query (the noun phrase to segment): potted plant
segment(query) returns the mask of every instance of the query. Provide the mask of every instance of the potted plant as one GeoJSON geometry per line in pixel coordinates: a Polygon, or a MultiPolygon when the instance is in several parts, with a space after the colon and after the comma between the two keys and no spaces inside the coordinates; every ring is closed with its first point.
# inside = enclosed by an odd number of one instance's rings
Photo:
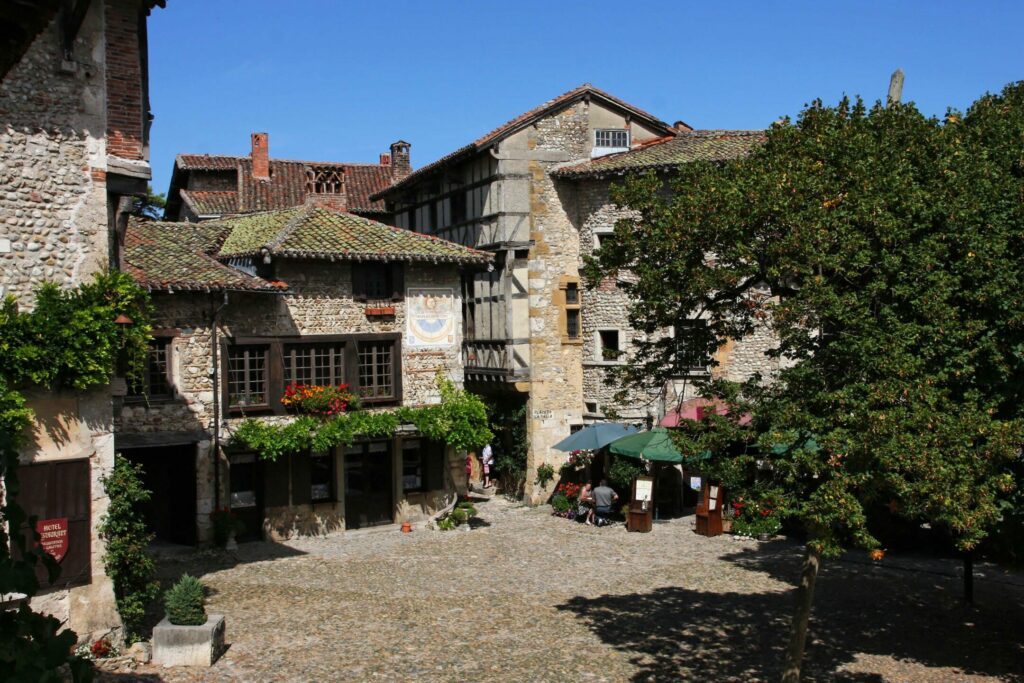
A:
{"type": "Polygon", "coordinates": [[[153,660],[155,664],[166,666],[211,666],[224,647],[224,615],[207,614],[205,608],[205,588],[199,580],[185,573],[166,593],[164,599],[166,616],[153,630],[153,660]]]}
{"type": "Polygon", "coordinates": [[[244,532],[244,526],[235,513],[230,508],[226,507],[210,512],[210,517],[213,528],[214,536],[214,542],[217,547],[226,548],[231,545],[237,535],[244,532]]]}

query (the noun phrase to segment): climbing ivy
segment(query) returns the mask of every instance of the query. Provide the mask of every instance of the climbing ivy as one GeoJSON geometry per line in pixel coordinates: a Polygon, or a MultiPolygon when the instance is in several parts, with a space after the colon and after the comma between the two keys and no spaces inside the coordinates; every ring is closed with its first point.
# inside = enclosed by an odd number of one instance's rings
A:
{"type": "MultiPolygon", "coordinates": [[[[84,390],[108,383],[115,370],[121,369],[131,378],[141,377],[150,333],[150,306],[147,294],[122,273],[98,274],[94,280],[67,291],[47,283],[38,290],[33,312],[22,312],[12,296],[0,302],[0,475],[8,495],[0,510],[0,594],[20,593],[30,597],[39,591],[35,570],[38,564],[45,565],[51,584],[59,576],[59,566],[37,547],[31,547],[24,530],[34,528],[35,520],[12,500],[20,489],[17,475],[18,455],[32,422],[32,411],[27,407],[22,391],[31,387],[84,390]],[[119,325],[114,322],[119,315],[130,317],[133,325],[119,325]]],[[[25,603],[16,610],[0,610],[0,671],[13,680],[62,680],[57,670],[66,665],[75,681],[91,680],[92,672],[89,663],[70,654],[78,636],[54,617],[33,612],[25,603]]]]}
{"type": "Polygon", "coordinates": [[[441,402],[434,405],[419,407],[400,407],[393,411],[372,412],[360,411],[345,413],[322,419],[307,415],[301,416],[286,424],[271,424],[258,419],[247,419],[240,424],[232,435],[231,445],[255,451],[262,459],[275,460],[282,455],[310,450],[321,452],[340,445],[349,445],[359,438],[391,438],[402,424],[412,424],[424,437],[444,442],[460,450],[469,449],[486,443],[494,437],[488,426],[486,407],[478,396],[456,388],[452,382],[439,375],[437,381],[441,402]]]}

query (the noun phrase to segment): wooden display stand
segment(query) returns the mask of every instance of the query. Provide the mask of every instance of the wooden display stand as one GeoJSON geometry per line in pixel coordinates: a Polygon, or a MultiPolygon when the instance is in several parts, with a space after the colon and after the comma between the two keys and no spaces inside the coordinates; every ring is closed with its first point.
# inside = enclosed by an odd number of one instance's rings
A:
{"type": "Polygon", "coordinates": [[[723,533],[722,516],[722,510],[724,499],[724,491],[718,484],[704,481],[702,488],[701,497],[696,510],[696,533],[705,536],[716,536],[723,533]]]}
{"type": "Polygon", "coordinates": [[[631,500],[627,516],[627,531],[636,532],[646,533],[652,531],[653,500],[654,478],[650,476],[642,476],[636,478],[633,483],[631,500]]]}

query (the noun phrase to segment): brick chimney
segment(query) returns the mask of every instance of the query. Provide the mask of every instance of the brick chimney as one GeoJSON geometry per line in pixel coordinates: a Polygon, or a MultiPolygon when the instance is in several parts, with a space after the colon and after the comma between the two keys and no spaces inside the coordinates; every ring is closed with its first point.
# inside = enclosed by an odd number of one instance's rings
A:
{"type": "Polygon", "coordinates": [[[269,161],[269,137],[267,133],[263,132],[254,132],[251,136],[251,150],[252,174],[254,178],[266,180],[270,178],[269,161]]]}
{"type": "Polygon", "coordinates": [[[391,144],[390,148],[391,152],[391,175],[393,183],[399,182],[412,173],[410,158],[410,143],[400,140],[391,144]]]}
{"type": "Polygon", "coordinates": [[[379,166],[390,167],[391,163],[391,155],[388,153],[381,153],[379,157],[379,166]]]}

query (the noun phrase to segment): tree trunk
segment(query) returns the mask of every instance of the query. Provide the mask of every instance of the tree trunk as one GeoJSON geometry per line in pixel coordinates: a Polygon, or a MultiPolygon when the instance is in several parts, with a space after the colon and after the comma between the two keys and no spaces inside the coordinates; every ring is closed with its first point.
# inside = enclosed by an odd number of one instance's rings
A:
{"type": "Polygon", "coordinates": [[[974,599],[973,560],[973,551],[967,551],[964,556],[964,567],[963,576],[964,598],[968,605],[973,605],[974,599]]]}
{"type": "Polygon", "coordinates": [[[782,683],[799,683],[801,676],[801,669],[816,579],[821,561],[821,553],[808,544],[806,548],[801,580],[797,590],[795,611],[791,627],[790,641],[787,649],[782,678],[782,683]]]}

